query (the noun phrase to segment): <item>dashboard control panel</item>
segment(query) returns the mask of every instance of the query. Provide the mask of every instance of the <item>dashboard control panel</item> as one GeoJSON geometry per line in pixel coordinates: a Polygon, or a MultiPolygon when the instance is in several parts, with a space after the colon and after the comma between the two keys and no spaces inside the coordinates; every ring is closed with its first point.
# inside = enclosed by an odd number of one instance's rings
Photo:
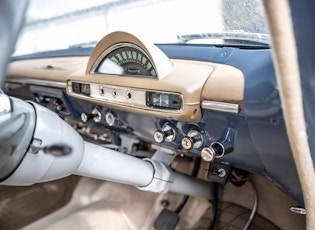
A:
{"type": "Polygon", "coordinates": [[[231,66],[207,62],[175,59],[171,59],[155,45],[140,39],[129,33],[116,31],[105,36],[94,48],[89,58],[86,68],[69,75],[67,79],[67,93],[71,96],[114,109],[173,120],[188,122],[199,122],[202,118],[202,108],[220,110],[227,110],[236,114],[242,105],[244,84],[244,78],[241,71],[231,66]]]}
{"type": "Polygon", "coordinates": [[[88,99],[92,99],[96,101],[103,102],[112,103],[120,105],[148,110],[153,110],[157,111],[164,110],[168,112],[172,112],[177,113],[181,112],[183,104],[183,98],[181,94],[169,92],[149,90],[145,90],[136,88],[116,86],[112,85],[108,85],[95,83],[88,83],[73,81],[71,81],[68,86],[68,91],[77,96],[83,98],[88,99]]]}

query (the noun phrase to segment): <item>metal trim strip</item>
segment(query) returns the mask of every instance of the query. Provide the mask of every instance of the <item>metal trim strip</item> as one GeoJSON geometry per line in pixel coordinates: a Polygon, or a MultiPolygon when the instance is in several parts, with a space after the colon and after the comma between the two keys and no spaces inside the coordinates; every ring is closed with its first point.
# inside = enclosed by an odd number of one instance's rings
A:
{"type": "Polygon", "coordinates": [[[230,113],[238,114],[240,109],[238,104],[231,103],[219,102],[215,101],[203,100],[201,104],[201,107],[204,109],[216,111],[230,113]]]}
{"type": "Polygon", "coordinates": [[[48,86],[50,87],[61,88],[66,89],[66,83],[64,82],[59,82],[46,80],[36,79],[24,78],[20,78],[10,77],[5,80],[6,83],[16,83],[32,85],[48,86]]]}

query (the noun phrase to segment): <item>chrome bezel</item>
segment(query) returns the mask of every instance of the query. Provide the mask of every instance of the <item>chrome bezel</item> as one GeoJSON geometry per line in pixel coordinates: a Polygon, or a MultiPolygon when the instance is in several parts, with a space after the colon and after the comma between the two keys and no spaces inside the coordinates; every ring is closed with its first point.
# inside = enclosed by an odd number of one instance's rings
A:
{"type": "Polygon", "coordinates": [[[118,43],[120,44],[116,44],[105,50],[96,60],[92,66],[91,71],[90,69],[90,74],[97,75],[108,75],[113,76],[132,77],[136,77],[145,78],[158,79],[158,75],[155,64],[154,63],[147,53],[143,49],[138,46],[131,43],[118,43]],[[156,77],[152,76],[134,75],[119,75],[107,73],[99,73],[96,71],[106,56],[112,52],[120,48],[124,48],[126,47],[130,47],[136,49],[146,55],[144,56],[149,60],[153,67],[156,73],[156,77]]]}

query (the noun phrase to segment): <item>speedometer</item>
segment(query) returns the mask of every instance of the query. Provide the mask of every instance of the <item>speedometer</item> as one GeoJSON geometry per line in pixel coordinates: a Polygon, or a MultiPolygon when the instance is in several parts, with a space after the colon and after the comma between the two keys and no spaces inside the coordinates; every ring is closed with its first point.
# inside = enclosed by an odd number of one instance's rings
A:
{"type": "Polygon", "coordinates": [[[142,77],[157,78],[157,73],[152,62],[148,56],[144,52],[142,49],[132,44],[127,43],[123,43],[115,46],[110,49],[105,56],[98,66],[95,70],[95,73],[104,74],[116,75],[123,76],[131,76],[142,77]]]}

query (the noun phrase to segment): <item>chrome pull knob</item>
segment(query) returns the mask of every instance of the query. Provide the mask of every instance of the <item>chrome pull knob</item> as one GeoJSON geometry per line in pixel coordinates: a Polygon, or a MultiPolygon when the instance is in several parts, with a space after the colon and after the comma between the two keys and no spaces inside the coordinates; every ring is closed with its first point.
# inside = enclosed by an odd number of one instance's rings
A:
{"type": "Polygon", "coordinates": [[[86,123],[87,122],[92,119],[94,119],[92,118],[96,115],[91,114],[83,113],[82,112],[81,117],[82,122],[86,123]]]}
{"type": "Polygon", "coordinates": [[[234,147],[233,146],[230,142],[224,141],[222,142],[214,142],[209,146],[211,147],[204,147],[201,151],[201,156],[203,160],[210,162],[214,160],[216,158],[220,158],[224,156],[226,154],[232,152],[234,147]]]}
{"type": "Polygon", "coordinates": [[[182,139],[181,143],[183,148],[187,150],[189,150],[193,148],[199,148],[203,145],[203,141],[204,141],[202,136],[198,131],[194,130],[192,130],[182,139]]]}
{"type": "Polygon", "coordinates": [[[215,150],[216,149],[214,149],[210,147],[204,147],[201,151],[201,155],[202,159],[208,162],[212,162],[215,158],[217,154],[215,150]]]}
{"type": "Polygon", "coordinates": [[[162,129],[154,132],[154,138],[157,143],[161,143],[165,141],[170,142],[175,140],[176,138],[176,134],[175,130],[171,126],[166,124],[167,125],[164,125],[162,129]]]}
{"type": "Polygon", "coordinates": [[[115,114],[111,112],[107,112],[105,115],[105,119],[106,123],[110,126],[115,126],[118,122],[118,120],[115,114]]]}
{"type": "Polygon", "coordinates": [[[83,123],[84,121],[84,123],[88,122],[88,121],[93,119],[96,122],[100,122],[102,118],[101,112],[97,109],[93,109],[91,113],[90,114],[84,113],[81,114],[81,119],[83,123]]]}

